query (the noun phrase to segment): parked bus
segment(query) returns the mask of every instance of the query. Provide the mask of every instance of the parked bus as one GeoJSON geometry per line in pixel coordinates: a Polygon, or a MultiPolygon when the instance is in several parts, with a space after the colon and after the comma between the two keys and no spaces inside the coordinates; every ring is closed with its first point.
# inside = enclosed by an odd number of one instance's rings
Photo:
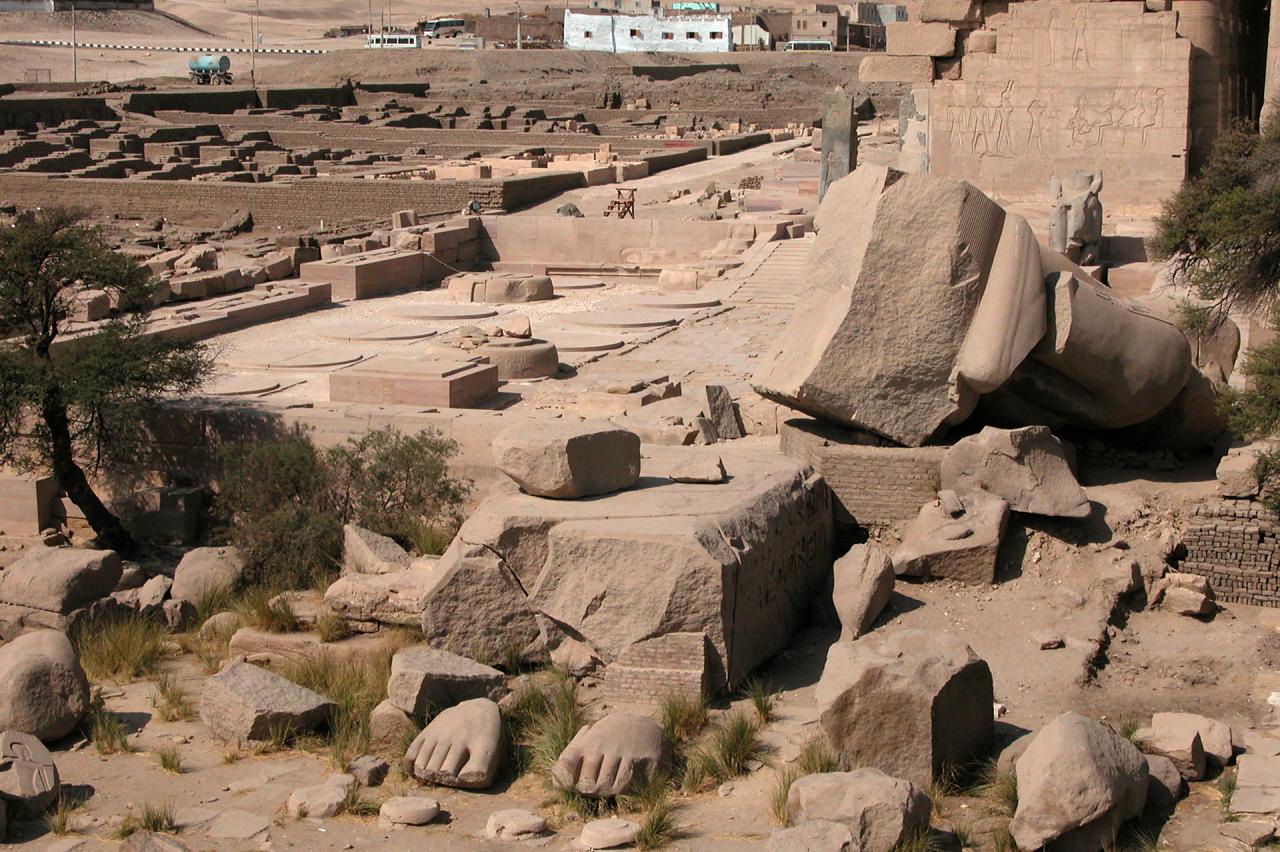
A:
{"type": "Polygon", "coordinates": [[[420,38],[417,34],[391,33],[376,33],[368,36],[366,42],[366,48],[391,49],[412,49],[421,47],[420,38]]]}
{"type": "Polygon", "coordinates": [[[465,20],[457,18],[439,18],[421,22],[419,28],[423,36],[429,39],[444,38],[451,38],[465,34],[465,20]]]}
{"type": "Polygon", "coordinates": [[[787,52],[806,51],[829,52],[834,50],[833,45],[829,41],[818,39],[804,40],[806,39],[796,39],[788,42],[783,50],[787,52]]]}

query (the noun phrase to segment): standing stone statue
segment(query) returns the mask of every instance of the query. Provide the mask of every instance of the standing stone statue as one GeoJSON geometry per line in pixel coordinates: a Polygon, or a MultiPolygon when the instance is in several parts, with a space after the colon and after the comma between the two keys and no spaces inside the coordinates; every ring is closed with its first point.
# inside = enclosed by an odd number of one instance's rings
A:
{"type": "Polygon", "coordinates": [[[1050,219],[1050,246],[1079,265],[1093,265],[1099,261],[1102,235],[1102,205],[1098,197],[1103,185],[1102,171],[1090,172],[1077,170],[1064,181],[1056,177],[1050,179],[1050,199],[1052,207],[1050,219]]]}
{"type": "Polygon", "coordinates": [[[825,96],[821,142],[822,146],[820,170],[819,201],[823,198],[830,184],[852,172],[857,166],[858,141],[857,134],[858,119],[852,96],[842,88],[825,96]]]}

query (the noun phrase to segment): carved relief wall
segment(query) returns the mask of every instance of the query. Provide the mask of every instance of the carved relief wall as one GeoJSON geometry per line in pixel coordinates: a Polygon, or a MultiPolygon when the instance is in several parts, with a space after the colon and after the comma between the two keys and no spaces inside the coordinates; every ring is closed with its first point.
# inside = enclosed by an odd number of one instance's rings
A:
{"type": "Polygon", "coordinates": [[[984,5],[986,30],[996,31],[994,53],[965,52],[959,80],[934,82],[929,113],[929,169],[932,173],[962,178],[1003,200],[1044,200],[1050,176],[1068,174],[1077,169],[1103,170],[1106,178],[1105,203],[1125,207],[1154,207],[1178,187],[1186,175],[1189,132],[1191,41],[1177,37],[1174,12],[1146,12],[1142,2],[1083,3],[1016,2],[984,5]]]}

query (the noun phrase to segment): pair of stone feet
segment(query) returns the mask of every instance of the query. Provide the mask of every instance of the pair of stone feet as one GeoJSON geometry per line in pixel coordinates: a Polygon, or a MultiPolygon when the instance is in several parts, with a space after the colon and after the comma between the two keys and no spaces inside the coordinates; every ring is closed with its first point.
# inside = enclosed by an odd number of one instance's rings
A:
{"type": "MultiPolygon", "coordinates": [[[[594,797],[612,797],[626,792],[635,784],[670,766],[672,748],[661,728],[653,720],[631,713],[617,712],[582,728],[562,753],[551,771],[555,785],[594,797]]],[[[484,698],[466,701],[438,713],[411,744],[404,758],[404,771],[423,781],[456,788],[483,789],[491,785],[498,769],[504,745],[501,717],[497,704],[484,698]]]]}

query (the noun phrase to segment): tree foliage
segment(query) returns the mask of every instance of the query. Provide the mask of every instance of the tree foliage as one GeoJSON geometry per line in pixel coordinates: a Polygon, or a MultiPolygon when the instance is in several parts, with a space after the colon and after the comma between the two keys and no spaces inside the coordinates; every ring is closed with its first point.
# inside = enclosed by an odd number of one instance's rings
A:
{"type": "Polygon", "coordinates": [[[451,536],[459,522],[459,510],[469,491],[468,484],[452,477],[447,466],[457,446],[430,430],[406,436],[391,428],[374,431],[322,452],[301,434],[261,443],[229,448],[219,498],[223,525],[229,540],[241,549],[253,581],[281,589],[323,583],[330,577],[341,556],[343,524],[352,523],[391,537],[410,550],[427,551],[422,542],[436,542],[451,536]]]}
{"type": "Polygon", "coordinates": [[[129,552],[133,539],[92,490],[82,464],[94,469],[125,457],[145,434],[142,420],[147,406],[168,395],[191,391],[200,385],[213,365],[205,347],[193,342],[166,340],[144,335],[155,284],[146,270],[130,257],[112,250],[99,230],[84,224],[81,211],[56,208],[21,214],[10,229],[0,231],[0,373],[0,463],[52,473],[95,530],[102,545],[129,552]],[[113,307],[109,318],[90,329],[68,328],[78,292],[86,290],[104,291],[113,307]]]}
{"type": "Polygon", "coordinates": [[[1238,305],[1247,309],[1273,301],[1280,278],[1280,124],[1270,125],[1261,133],[1241,125],[1222,133],[1200,175],[1188,181],[1165,205],[1156,222],[1155,254],[1170,261],[1175,278],[1223,312],[1238,305]]]}

